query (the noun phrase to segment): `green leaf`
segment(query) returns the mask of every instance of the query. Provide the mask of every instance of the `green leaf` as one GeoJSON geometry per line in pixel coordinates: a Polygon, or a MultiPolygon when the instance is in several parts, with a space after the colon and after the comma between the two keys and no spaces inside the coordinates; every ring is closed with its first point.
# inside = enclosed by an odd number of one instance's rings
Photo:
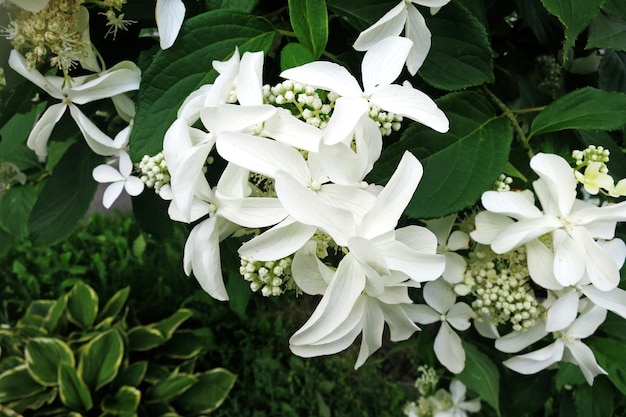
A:
{"type": "Polygon", "coordinates": [[[110,298],[102,309],[99,313],[97,317],[97,321],[101,321],[107,318],[114,318],[118,315],[125,305],[127,300],[130,293],[130,287],[126,287],[116,292],[111,298],[110,298]]]}
{"type": "Polygon", "coordinates": [[[586,48],[607,48],[619,51],[626,51],[626,22],[623,20],[612,16],[599,13],[597,17],[591,22],[588,41],[586,48]]]}
{"type": "Polygon", "coordinates": [[[609,14],[626,20],[626,3],[622,0],[606,0],[602,8],[605,12],[609,14]]]}
{"type": "Polygon", "coordinates": [[[238,45],[241,54],[245,51],[267,51],[271,45],[275,34],[273,27],[266,21],[243,12],[223,10],[214,10],[193,17],[185,22],[174,47],[158,53],[143,75],[138,97],[137,111],[130,139],[130,147],[133,160],[139,160],[144,155],[154,155],[162,150],[162,142],[166,131],[176,118],[178,109],[188,95],[201,86],[212,82],[218,74],[212,67],[213,60],[223,60],[232,54],[238,45]]]}
{"type": "Polygon", "coordinates": [[[564,58],[566,58],[568,50],[573,47],[578,36],[589,24],[598,13],[601,6],[605,0],[542,0],[543,5],[548,11],[559,19],[565,28],[565,42],[563,46],[564,58]]]}
{"type": "Polygon", "coordinates": [[[63,239],[71,233],[79,221],[83,219],[92,201],[98,184],[92,179],[92,169],[101,162],[101,157],[92,152],[84,142],[76,142],[64,155],[57,165],[52,175],[45,184],[31,212],[28,223],[29,238],[35,246],[49,245],[63,239]]]}
{"type": "Polygon", "coordinates": [[[129,349],[136,351],[144,351],[152,349],[165,343],[166,339],[160,331],[151,327],[145,326],[137,326],[131,329],[130,329],[127,335],[129,343],[129,349]]]}
{"type": "Polygon", "coordinates": [[[169,340],[172,336],[175,330],[185,321],[190,318],[193,314],[192,310],[186,309],[180,309],[169,317],[157,323],[150,325],[155,329],[156,329],[163,335],[166,340],[169,340]]]}
{"type": "Polygon", "coordinates": [[[419,72],[426,82],[438,88],[446,90],[458,90],[494,81],[492,55],[487,33],[483,25],[463,6],[457,3],[450,3],[434,16],[425,16],[427,24],[432,34],[432,45],[429,53],[419,72]]]}
{"type": "Polygon", "coordinates": [[[78,373],[90,389],[95,391],[112,381],[116,377],[124,356],[124,343],[122,337],[117,329],[111,329],[98,335],[80,349],[80,354],[78,368],[78,373]]]}
{"type": "Polygon", "coordinates": [[[515,0],[521,18],[531,29],[541,44],[548,47],[555,49],[561,46],[561,40],[563,36],[563,32],[561,24],[553,15],[549,14],[538,0],[515,0]]]}
{"type": "MultiPolygon", "coordinates": [[[[5,417],[13,416],[18,417],[22,417],[24,412],[27,410],[38,410],[47,404],[51,404],[57,397],[58,393],[58,388],[51,388],[28,397],[6,403],[4,405],[12,410],[16,412],[16,414],[10,414],[5,417]]],[[[0,410],[7,412],[3,410],[0,405],[0,410]]]]}
{"type": "Polygon", "coordinates": [[[119,372],[117,377],[114,381],[114,387],[120,388],[125,385],[130,386],[137,387],[142,382],[148,368],[148,361],[139,361],[131,364],[124,368],[119,372]]]}
{"type": "Polygon", "coordinates": [[[202,350],[206,348],[206,344],[205,344],[207,337],[203,337],[199,335],[193,330],[180,330],[174,334],[170,340],[164,345],[160,352],[166,356],[172,358],[186,360],[196,357],[202,350]]]}
{"type": "Polygon", "coordinates": [[[85,383],[80,378],[75,368],[67,364],[63,363],[59,365],[58,374],[59,395],[62,402],[64,404],[71,409],[82,413],[90,410],[93,406],[93,401],[89,390],[85,383]]]}
{"type": "Polygon", "coordinates": [[[47,389],[32,378],[26,364],[24,364],[7,370],[0,374],[0,403],[4,403],[15,400],[29,397],[47,389]]]}
{"type": "Polygon", "coordinates": [[[66,298],[63,294],[55,301],[51,303],[50,308],[44,317],[44,321],[43,326],[47,330],[49,334],[52,334],[57,327],[63,316],[65,311],[66,305],[66,298]]]}
{"type": "Polygon", "coordinates": [[[78,281],[67,294],[67,316],[68,320],[77,325],[83,329],[89,329],[93,324],[97,315],[98,309],[98,296],[93,289],[82,281],[78,281]]]}
{"type": "Polygon", "coordinates": [[[27,138],[35,122],[37,117],[48,104],[44,102],[35,106],[27,113],[23,114],[17,113],[0,129],[0,136],[2,139],[0,142],[0,161],[6,161],[14,163],[20,170],[39,167],[40,165],[37,157],[33,150],[29,149],[26,145],[27,138]]]}
{"type": "Polygon", "coordinates": [[[569,363],[565,362],[561,362],[555,377],[555,383],[556,389],[560,391],[567,386],[573,386],[577,385],[586,384],[585,378],[579,366],[569,363]]]}
{"type": "Polygon", "coordinates": [[[102,403],[102,410],[115,415],[124,415],[124,413],[132,413],[137,410],[138,407],[141,400],[141,391],[132,386],[122,386],[116,393],[114,397],[105,397],[102,403]]]}
{"type": "Polygon", "coordinates": [[[466,355],[466,363],[463,371],[457,375],[458,379],[462,382],[469,388],[476,392],[482,399],[493,407],[498,415],[500,415],[499,400],[500,375],[496,366],[487,355],[478,350],[474,345],[464,342],[463,345],[466,355]]]}
{"type": "Polygon", "coordinates": [[[395,6],[399,3],[394,0],[379,1],[373,2],[365,2],[361,0],[328,0],[327,3],[328,8],[347,22],[352,26],[359,31],[363,31],[370,26],[395,6]]]}
{"type": "Polygon", "coordinates": [[[610,50],[606,50],[603,55],[598,69],[599,77],[599,87],[603,90],[611,92],[617,92],[626,93],[626,52],[615,52],[610,50]]]}
{"type": "Polygon", "coordinates": [[[319,58],[324,51],[328,38],[328,15],[325,0],[309,0],[305,1],[297,0],[289,0],[288,3],[291,25],[299,41],[309,49],[315,59],[319,58]]]}
{"type": "Polygon", "coordinates": [[[25,185],[23,186],[15,186],[2,192],[0,196],[0,227],[8,232],[17,240],[23,239],[27,234],[27,223],[29,215],[37,199],[37,192],[33,185],[25,185]]]}
{"type": "Polygon", "coordinates": [[[626,108],[626,94],[607,92],[589,87],[585,87],[571,92],[561,97],[553,102],[537,115],[532,124],[529,139],[535,135],[567,129],[600,130],[611,130],[621,128],[626,122],[626,112],[622,109],[626,108]]]}
{"type": "Polygon", "coordinates": [[[210,371],[197,375],[198,379],[197,383],[182,394],[176,401],[176,408],[184,415],[193,415],[210,413],[221,405],[234,385],[236,379],[236,375],[227,370],[221,368],[217,368],[210,371]]]}
{"type": "Polygon", "coordinates": [[[66,364],[73,367],[75,363],[74,355],[70,347],[64,342],[58,339],[38,337],[30,339],[27,344],[25,350],[25,357],[29,372],[33,379],[45,386],[53,386],[57,384],[58,368],[61,364],[66,364]]]}
{"type": "Polygon", "coordinates": [[[610,417],[614,416],[614,395],[612,387],[608,380],[604,376],[599,376],[594,381],[592,386],[585,384],[580,385],[574,392],[574,399],[577,413],[576,414],[577,417],[610,417]]]}
{"type": "Polygon", "coordinates": [[[146,402],[149,403],[163,402],[167,403],[178,397],[198,382],[198,378],[193,375],[185,374],[179,374],[173,373],[166,378],[160,381],[148,389],[146,402]]]}
{"type": "Polygon", "coordinates": [[[385,150],[368,178],[377,183],[385,182],[396,168],[403,152],[408,149],[418,158],[424,167],[424,175],[405,213],[410,217],[423,219],[439,217],[459,211],[475,203],[484,191],[492,188],[495,181],[502,172],[507,161],[512,137],[512,133],[509,123],[504,119],[495,117],[494,109],[485,98],[475,93],[465,92],[450,94],[438,100],[438,105],[450,119],[450,132],[442,135],[418,124],[414,124],[405,131],[398,143],[390,146],[385,150]]]}
{"type": "Polygon", "coordinates": [[[280,58],[280,62],[281,70],[285,71],[284,70],[302,65],[314,61],[315,59],[313,55],[309,49],[300,43],[294,43],[289,43],[282,49],[280,58]]]}
{"type": "Polygon", "coordinates": [[[209,10],[226,9],[230,9],[237,10],[248,13],[252,12],[255,6],[258,4],[259,0],[205,0],[206,9],[209,10]]]}
{"type": "Polygon", "coordinates": [[[626,395],[626,370],[623,365],[623,360],[626,356],[626,344],[622,341],[604,338],[594,338],[587,342],[594,353],[598,363],[604,370],[608,372],[608,377],[618,390],[626,395]]]}

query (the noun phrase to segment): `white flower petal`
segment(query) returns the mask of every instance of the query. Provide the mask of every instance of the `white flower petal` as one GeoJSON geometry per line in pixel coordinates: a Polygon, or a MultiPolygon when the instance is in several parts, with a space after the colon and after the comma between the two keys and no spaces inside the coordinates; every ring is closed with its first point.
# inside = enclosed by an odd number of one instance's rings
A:
{"type": "Polygon", "coordinates": [[[221,216],[239,225],[252,228],[272,226],[278,223],[287,217],[287,213],[277,198],[251,197],[246,198],[228,199],[220,199],[217,203],[218,209],[217,213],[221,216]]]}
{"type": "Polygon", "coordinates": [[[464,274],[467,268],[466,260],[460,255],[456,253],[452,252],[447,252],[443,254],[445,258],[445,269],[441,276],[447,281],[452,284],[457,284],[462,282],[464,274]]]}
{"type": "Polygon", "coordinates": [[[531,279],[537,284],[545,289],[558,290],[563,288],[561,284],[559,284],[554,276],[554,254],[548,247],[539,240],[533,240],[526,243],[527,259],[527,265],[531,279]]]}
{"type": "Polygon", "coordinates": [[[71,114],[89,147],[98,155],[109,156],[117,154],[119,150],[115,145],[114,140],[100,130],[89,118],[84,115],[77,106],[70,104],[69,109],[71,114]]]}
{"type": "Polygon", "coordinates": [[[470,235],[472,239],[481,244],[490,245],[500,232],[513,223],[513,220],[506,216],[488,211],[480,211],[475,217],[475,230],[471,231],[470,235]]]}
{"type": "Polygon", "coordinates": [[[34,13],[38,13],[48,5],[49,0],[11,0],[11,2],[17,5],[21,8],[30,12],[34,13]]]}
{"type": "Polygon", "coordinates": [[[287,219],[256,237],[243,244],[239,249],[239,254],[261,261],[269,261],[281,259],[292,254],[302,247],[314,234],[317,229],[315,226],[306,225],[295,221],[289,217],[287,219]]]}
{"type": "Polygon", "coordinates": [[[369,105],[367,100],[361,97],[340,97],[336,100],[334,109],[330,119],[323,133],[323,142],[328,145],[333,145],[340,142],[344,142],[348,143],[351,140],[355,130],[362,119],[364,119],[369,111],[369,105]]]}
{"type": "Polygon", "coordinates": [[[553,344],[541,349],[527,354],[516,356],[503,362],[504,365],[513,370],[519,373],[526,375],[534,374],[561,360],[563,356],[564,346],[562,339],[558,339],[553,344]]]}
{"type": "Polygon", "coordinates": [[[129,176],[126,180],[124,186],[126,192],[131,196],[136,196],[142,193],[144,189],[144,185],[143,181],[139,178],[133,176],[129,176]]]}
{"type": "Polygon", "coordinates": [[[431,231],[424,227],[415,225],[410,225],[395,230],[395,239],[400,242],[406,245],[417,252],[429,254],[430,253],[436,253],[437,247],[437,243],[435,235],[431,231]]]}
{"type": "Polygon", "coordinates": [[[298,149],[306,150],[312,152],[318,152],[319,147],[322,139],[323,133],[319,128],[308,124],[298,119],[292,115],[290,111],[281,108],[277,108],[273,116],[264,122],[261,135],[273,138],[277,141],[288,145],[298,149]]]}
{"type": "Polygon", "coordinates": [[[592,308],[582,313],[567,330],[568,335],[573,338],[582,339],[586,338],[594,334],[598,327],[606,320],[607,310],[600,306],[594,305],[592,308]]]}
{"type": "Polygon", "coordinates": [[[124,61],[107,70],[102,72],[96,77],[80,85],[74,86],[70,88],[69,95],[73,103],[82,104],[105,98],[109,98],[129,91],[138,90],[141,77],[141,72],[135,64],[129,61],[124,61]]]}
{"type": "Polygon", "coordinates": [[[549,195],[537,194],[545,211],[555,214],[568,215],[576,197],[576,181],[571,166],[560,156],[553,154],[549,154],[539,153],[532,158],[530,162],[531,167],[540,177],[549,191],[549,195]],[[548,201],[554,202],[559,212],[556,213],[547,210],[548,201]]]}
{"type": "Polygon", "coordinates": [[[362,71],[363,89],[366,95],[370,94],[382,87],[391,85],[399,76],[403,68],[410,49],[414,43],[409,39],[397,36],[394,36],[383,39],[370,48],[365,55],[362,62],[362,71]]]}
{"type": "Polygon", "coordinates": [[[423,292],[424,299],[428,305],[441,314],[446,314],[450,308],[455,304],[456,296],[450,285],[445,281],[440,279],[438,280],[429,282],[425,286],[423,292]]]}
{"type": "Polygon", "coordinates": [[[182,0],[157,0],[155,12],[155,17],[159,33],[160,43],[160,47],[163,49],[168,49],[173,45],[177,37],[183,22],[185,13],[185,6],[182,0]]]}
{"type": "Polygon", "coordinates": [[[335,272],[320,261],[316,254],[317,243],[313,241],[309,241],[296,252],[291,267],[293,278],[298,287],[304,292],[310,295],[323,295],[335,272]]]}
{"type": "Polygon", "coordinates": [[[353,48],[358,51],[366,51],[372,47],[381,40],[391,36],[399,36],[404,28],[406,20],[406,6],[404,1],[401,1],[370,27],[360,33],[357,39],[353,45],[353,48]]]}
{"type": "Polygon", "coordinates": [[[238,76],[236,82],[236,94],[238,102],[244,106],[260,105],[263,104],[263,94],[262,89],[263,85],[262,78],[264,56],[263,52],[245,52],[242,57],[240,63],[238,76]]]}
{"type": "Polygon", "coordinates": [[[27,146],[34,151],[40,157],[45,157],[47,154],[47,145],[51,134],[56,124],[63,115],[67,107],[68,106],[62,103],[58,103],[49,107],[38,120],[28,136],[27,142],[27,146]]]}
{"type": "Polygon", "coordinates": [[[102,183],[108,183],[122,181],[125,179],[118,170],[111,166],[106,164],[102,164],[94,168],[92,172],[92,176],[97,182],[102,183]]]}
{"type": "Polygon", "coordinates": [[[412,321],[422,324],[430,324],[435,323],[441,321],[441,314],[428,305],[416,304],[412,305],[409,305],[404,308],[408,316],[412,321]]]}
{"type": "Polygon", "coordinates": [[[475,315],[471,307],[465,303],[461,302],[453,305],[447,313],[446,318],[450,325],[454,328],[461,331],[467,330],[471,325],[471,320],[475,315]]]}
{"type": "Polygon", "coordinates": [[[546,326],[545,330],[548,332],[553,332],[562,330],[569,326],[576,319],[579,302],[579,295],[575,289],[571,289],[564,295],[558,298],[548,309],[546,313],[546,326]]]}
{"type": "Polygon", "coordinates": [[[544,216],[538,218],[519,221],[508,226],[499,233],[491,243],[492,250],[499,254],[505,253],[560,227],[561,223],[555,216],[544,216]]]}
{"type": "Polygon", "coordinates": [[[203,124],[210,133],[217,134],[223,131],[237,132],[261,123],[274,115],[277,109],[270,105],[265,105],[245,106],[230,104],[222,104],[218,106],[204,107],[200,112],[200,116],[203,124]]]}
{"type": "Polygon", "coordinates": [[[347,69],[335,63],[324,61],[316,61],[283,71],[280,75],[281,77],[299,82],[310,86],[328,91],[333,91],[341,96],[350,97],[358,97],[362,95],[362,90],[358,82],[350,73],[347,69]]]}
{"type": "Polygon", "coordinates": [[[575,227],[571,233],[577,241],[581,243],[584,252],[587,275],[595,287],[603,291],[610,291],[618,286],[620,279],[619,268],[609,253],[608,253],[594,241],[584,227],[575,227]]]}
{"type": "Polygon", "coordinates": [[[363,327],[361,344],[355,367],[355,369],[359,368],[367,359],[370,355],[382,346],[382,336],[385,322],[383,312],[375,300],[368,297],[365,297],[365,303],[363,321],[363,327]]]}
{"type": "Polygon", "coordinates": [[[376,246],[384,257],[390,269],[403,272],[413,280],[419,282],[431,281],[440,277],[444,270],[445,266],[445,258],[441,255],[436,254],[435,251],[428,253],[421,253],[398,241],[390,241],[376,246]]]}
{"type": "Polygon", "coordinates": [[[554,255],[553,273],[558,283],[564,286],[569,286],[578,283],[585,273],[585,260],[586,256],[584,246],[580,241],[573,238],[562,230],[555,230],[553,233],[554,255]]]}
{"type": "Polygon", "coordinates": [[[595,376],[601,374],[606,375],[608,374],[603,368],[599,366],[591,349],[586,345],[580,341],[574,341],[565,345],[568,352],[567,359],[574,359],[572,360],[567,360],[578,365],[584,376],[588,384],[592,386],[595,376]]]}
{"type": "Polygon", "coordinates": [[[596,305],[600,307],[608,310],[626,319],[626,291],[618,288],[608,291],[602,291],[591,285],[581,287],[583,294],[596,305]]]}
{"type": "Polygon", "coordinates": [[[490,212],[512,217],[518,220],[537,218],[543,215],[541,211],[536,207],[532,198],[532,192],[528,191],[519,192],[515,191],[498,192],[494,191],[487,191],[482,194],[481,201],[486,210],[490,212]]]}
{"type": "Polygon", "coordinates": [[[423,63],[430,50],[431,44],[431,34],[421,13],[414,6],[407,6],[407,19],[406,23],[405,36],[413,42],[413,44],[406,61],[407,69],[411,75],[415,75],[423,63]]]}
{"type": "Polygon", "coordinates": [[[460,337],[454,332],[446,322],[443,322],[435,339],[434,346],[435,354],[440,363],[446,367],[451,372],[455,374],[462,372],[465,366],[465,354],[460,337]]]}
{"type": "Polygon", "coordinates": [[[63,93],[46,77],[45,77],[35,69],[29,69],[25,59],[17,50],[13,49],[10,53],[8,63],[11,68],[53,97],[60,100],[64,97],[63,93]]]}
{"type": "Polygon", "coordinates": [[[495,346],[499,351],[507,353],[513,353],[521,351],[523,349],[544,338],[548,333],[545,329],[545,323],[542,319],[536,321],[536,324],[528,330],[510,333],[495,341],[495,346]]]}
{"type": "Polygon", "coordinates": [[[117,182],[112,182],[105,190],[103,196],[103,205],[106,209],[110,208],[115,201],[120,195],[124,188],[124,184],[122,180],[117,182]]]}
{"type": "Polygon", "coordinates": [[[406,340],[416,331],[419,329],[408,315],[405,309],[409,304],[389,305],[381,302],[379,305],[383,311],[387,323],[390,331],[390,340],[395,342],[399,341],[406,340]]]}
{"type": "Polygon", "coordinates": [[[354,186],[342,185],[329,183],[323,185],[320,191],[317,192],[318,197],[325,203],[334,207],[346,209],[354,214],[358,218],[362,218],[374,205],[376,197],[369,192],[360,188],[354,186]]]}

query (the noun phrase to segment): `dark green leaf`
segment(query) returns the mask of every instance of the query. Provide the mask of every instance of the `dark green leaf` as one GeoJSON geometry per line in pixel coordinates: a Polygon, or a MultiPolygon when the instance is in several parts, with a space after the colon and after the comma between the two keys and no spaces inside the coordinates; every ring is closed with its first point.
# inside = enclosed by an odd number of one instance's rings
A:
{"type": "Polygon", "coordinates": [[[493,81],[493,70],[492,53],[485,28],[465,7],[456,3],[450,3],[434,16],[425,16],[429,28],[432,33],[432,45],[429,53],[419,72],[426,82],[438,88],[446,90],[457,90],[493,81]]]}
{"type": "Polygon", "coordinates": [[[130,287],[126,287],[116,292],[111,298],[110,298],[102,309],[98,314],[97,321],[101,321],[107,318],[114,318],[118,315],[125,305],[127,300],[130,293],[130,287]]]}
{"type": "Polygon", "coordinates": [[[70,347],[64,342],[58,339],[50,338],[33,338],[28,341],[25,350],[25,357],[31,377],[42,385],[53,386],[57,384],[58,368],[61,364],[66,364],[73,367],[75,363],[74,355],[70,347]]]}
{"type": "Polygon", "coordinates": [[[622,0],[606,0],[602,8],[605,12],[609,14],[626,20],[626,3],[622,0]]]}
{"type": "Polygon", "coordinates": [[[319,58],[324,51],[328,38],[328,16],[325,0],[309,0],[305,1],[297,0],[289,0],[288,3],[290,19],[292,27],[299,41],[309,49],[315,59],[319,58]]]}
{"type": "Polygon", "coordinates": [[[626,94],[607,92],[589,87],[585,87],[571,92],[554,101],[543,110],[533,121],[529,138],[535,135],[567,129],[600,130],[611,130],[621,128],[626,122],[626,112],[622,109],[626,108],[626,94]]]}
{"type": "Polygon", "coordinates": [[[598,69],[599,75],[599,87],[603,90],[611,92],[617,92],[626,93],[626,52],[615,52],[611,50],[606,50],[603,55],[598,69]]]}
{"type": "Polygon", "coordinates": [[[604,0],[542,0],[543,5],[548,11],[559,19],[565,28],[565,42],[563,46],[564,55],[573,46],[578,36],[589,24],[597,14],[604,0]]]}
{"type": "Polygon", "coordinates": [[[56,301],[52,302],[50,308],[44,317],[44,321],[43,326],[48,331],[51,335],[57,327],[62,318],[65,311],[66,305],[66,297],[62,295],[56,301]]]}
{"type": "Polygon", "coordinates": [[[416,124],[406,129],[399,142],[386,149],[369,177],[377,183],[385,182],[395,169],[404,151],[409,150],[420,160],[424,167],[424,175],[406,211],[407,215],[414,218],[434,218],[457,212],[475,203],[484,191],[492,188],[495,181],[502,172],[507,161],[512,137],[512,133],[509,123],[504,119],[495,117],[494,109],[485,98],[475,93],[466,92],[449,94],[436,102],[450,119],[450,131],[443,136],[423,126],[416,124]]]}
{"type": "Polygon", "coordinates": [[[93,288],[81,281],[78,281],[67,294],[67,316],[68,320],[77,325],[83,329],[89,329],[94,323],[98,310],[98,296],[93,288]]]}
{"type": "Polygon", "coordinates": [[[124,343],[122,337],[117,329],[111,329],[96,336],[88,343],[81,348],[78,369],[78,373],[90,389],[95,391],[112,381],[116,377],[124,356],[124,343]]]}
{"type": "Polygon", "coordinates": [[[141,391],[132,386],[122,386],[116,393],[114,397],[105,397],[102,403],[102,409],[114,415],[124,415],[124,413],[132,413],[136,411],[141,399],[141,391]]]}
{"type": "Polygon", "coordinates": [[[65,154],[55,168],[52,176],[47,180],[31,213],[28,224],[29,236],[34,245],[41,246],[49,245],[66,237],[71,233],[79,221],[83,219],[96,191],[97,184],[92,177],[92,169],[101,162],[101,157],[93,153],[84,142],[76,142],[65,154]]]}
{"type": "Polygon", "coordinates": [[[245,51],[267,51],[271,45],[275,34],[273,27],[266,21],[241,12],[224,10],[214,10],[194,17],[186,21],[174,46],[168,50],[159,52],[148,69],[143,75],[138,97],[137,112],[130,140],[131,155],[134,160],[138,160],[145,155],[154,155],[162,150],[162,142],[166,131],[176,118],[178,109],[188,94],[205,84],[211,83],[218,74],[212,67],[213,60],[223,60],[232,54],[238,45],[241,54],[245,51]]]}
{"type": "Polygon", "coordinates": [[[626,369],[623,365],[623,360],[626,356],[626,344],[622,341],[604,338],[593,338],[588,343],[595,355],[598,363],[604,370],[608,372],[608,377],[618,390],[626,395],[626,369]]]}
{"type": "Polygon", "coordinates": [[[62,402],[64,404],[71,409],[82,413],[89,410],[93,407],[93,401],[89,390],[85,383],[80,378],[75,368],[67,364],[64,363],[59,365],[58,375],[59,395],[62,402]]]}
{"type": "Polygon", "coordinates": [[[185,321],[190,318],[193,314],[192,310],[186,309],[180,309],[169,317],[159,322],[152,325],[151,326],[162,334],[166,340],[169,340],[172,336],[175,330],[185,321]]]}
{"type": "Polygon", "coordinates": [[[137,326],[129,330],[127,334],[130,350],[143,351],[152,349],[163,344],[166,340],[162,333],[158,330],[147,326],[137,326]]]}
{"type": "Polygon", "coordinates": [[[559,368],[556,374],[555,379],[555,383],[556,389],[560,391],[567,386],[574,386],[583,384],[587,384],[585,378],[578,366],[567,362],[563,362],[559,364],[559,368]]]}
{"type": "Polygon", "coordinates": [[[2,192],[0,196],[0,227],[12,235],[17,240],[23,239],[27,234],[27,225],[28,217],[37,199],[37,192],[34,186],[29,184],[22,186],[15,186],[2,192]]]}
{"type": "Polygon", "coordinates": [[[47,103],[42,103],[33,107],[28,113],[22,114],[16,113],[0,130],[0,136],[2,139],[0,142],[0,161],[6,161],[14,163],[21,171],[39,166],[38,158],[34,152],[26,146],[26,142],[28,135],[34,124],[38,115],[42,112],[47,103]]]}
{"type": "Polygon", "coordinates": [[[120,388],[125,385],[130,386],[137,387],[142,382],[148,368],[148,361],[139,361],[131,364],[124,368],[119,372],[117,377],[114,381],[114,387],[120,388]]]}
{"type": "Polygon", "coordinates": [[[238,10],[243,12],[250,13],[254,8],[258,4],[259,0],[205,0],[206,8],[207,10],[228,9],[238,10]]]}
{"type": "Polygon", "coordinates": [[[182,394],[195,384],[198,380],[196,376],[185,374],[171,374],[171,375],[149,388],[147,392],[147,396],[148,398],[146,402],[150,403],[161,402],[169,402],[182,394]]]}
{"type": "Polygon", "coordinates": [[[500,415],[499,400],[499,396],[500,376],[497,368],[488,356],[477,349],[474,345],[464,342],[463,345],[466,355],[466,362],[464,370],[456,377],[469,388],[476,392],[483,400],[493,407],[498,415],[500,415]]]}
{"type": "Polygon", "coordinates": [[[162,347],[161,352],[166,356],[176,359],[181,359],[185,360],[194,358],[204,349],[206,348],[206,337],[202,337],[191,330],[180,330],[174,334],[170,340],[162,347]]]}
{"type": "Polygon", "coordinates": [[[284,70],[302,65],[314,61],[315,59],[313,55],[308,48],[301,44],[293,42],[294,43],[289,43],[282,49],[281,54],[281,70],[284,70]]]}
{"type": "Polygon", "coordinates": [[[31,377],[26,364],[7,370],[0,375],[0,403],[4,403],[15,400],[29,397],[45,390],[46,388],[37,382],[31,377]]]}
{"type": "Polygon", "coordinates": [[[365,2],[361,0],[327,0],[327,7],[359,31],[363,31],[370,26],[395,6],[399,3],[394,0],[387,0],[372,2],[365,2]]]}
{"type": "Polygon", "coordinates": [[[218,368],[212,370],[198,375],[198,382],[186,391],[176,400],[176,408],[186,415],[206,414],[218,408],[223,402],[232,388],[236,379],[236,375],[224,369],[218,368]]]}
{"type": "Polygon", "coordinates": [[[600,376],[595,379],[592,386],[585,384],[578,386],[574,392],[574,397],[577,413],[577,417],[613,417],[614,407],[614,395],[612,387],[608,380],[604,377],[600,376]]]}
{"type": "Polygon", "coordinates": [[[599,13],[597,17],[591,22],[587,49],[594,48],[609,48],[618,51],[626,51],[626,22],[618,18],[612,16],[599,13]]]}

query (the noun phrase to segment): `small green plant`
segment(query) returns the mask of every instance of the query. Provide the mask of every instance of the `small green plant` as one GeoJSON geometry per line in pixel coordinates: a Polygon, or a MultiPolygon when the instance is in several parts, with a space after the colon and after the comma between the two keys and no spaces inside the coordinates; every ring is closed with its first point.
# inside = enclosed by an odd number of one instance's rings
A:
{"type": "Polygon", "coordinates": [[[191,310],[180,309],[170,316],[158,322],[146,325],[128,326],[126,319],[128,310],[125,306],[130,291],[128,287],[118,291],[100,308],[97,293],[88,285],[79,280],[68,292],[57,299],[33,301],[22,318],[14,325],[0,329],[0,415],[67,416],[98,416],[149,417],[204,416],[220,406],[233,386],[236,378],[234,374],[222,368],[199,372],[195,370],[196,360],[210,343],[213,335],[206,329],[179,329],[180,325],[192,316],[191,310]]]}

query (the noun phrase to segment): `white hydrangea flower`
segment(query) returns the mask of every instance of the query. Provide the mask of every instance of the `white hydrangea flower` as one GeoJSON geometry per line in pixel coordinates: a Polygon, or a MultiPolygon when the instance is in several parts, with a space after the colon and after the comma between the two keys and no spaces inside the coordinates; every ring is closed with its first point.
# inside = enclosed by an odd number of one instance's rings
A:
{"type": "Polygon", "coordinates": [[[111,183],[106,189],[103,196],[103,206],[109,209],[124,189],[130,196],[137,196],[144,190],[144,184],[140,178],[131,175],[133,167],[130,157],[126,152],[122,151],[119,155],[119,170],[107,164],[100,165],[94,168],[92,175],[95,180],[100,183],[111,183]]]}

